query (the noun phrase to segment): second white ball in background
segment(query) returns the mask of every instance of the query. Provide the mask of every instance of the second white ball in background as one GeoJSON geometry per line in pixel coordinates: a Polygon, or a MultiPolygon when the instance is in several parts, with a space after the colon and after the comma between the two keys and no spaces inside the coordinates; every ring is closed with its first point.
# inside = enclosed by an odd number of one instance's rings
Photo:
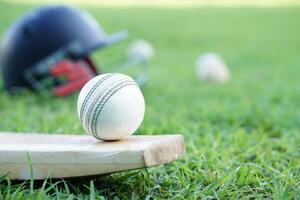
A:
{"type": "Polygon", "coordinates": [[[214,53],[205,53],[207,54],[200,55],[196,63],[196,72],[197,76],[200,80],[207,81],[211,81],[215,82],[224,83],[230,80],[230,72],[228,68],[223,60],[218,54],[214,53]]]}
{"type": "Polygon", "coordinates": [[[142,59],[147,60],[151,59],[154,55],[154,49],[152,45],[148,42],[144,40],[140,39],[135,41],[128,47],[127,51],[127,55],[132,58],[138,58],[142,59]]]}
{"type": "Polygon", "coordinates": [[[77,111],[81,122],[85,130],[97,139],[108,140],[118,140],[123,139],[135,132],[142,122],[144,117],[145,105],[144,98],[139,88],[134,80],[130,77],[122,74],[114,73],[107,74],[104,74],[97,76],[89,81],[82,89],[79,95],[77,103],[77,111]]]}

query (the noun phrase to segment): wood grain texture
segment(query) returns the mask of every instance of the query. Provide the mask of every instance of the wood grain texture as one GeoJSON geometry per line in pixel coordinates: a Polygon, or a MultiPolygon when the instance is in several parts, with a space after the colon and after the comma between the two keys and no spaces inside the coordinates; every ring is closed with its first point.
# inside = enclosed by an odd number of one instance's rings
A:
{"type": "Polygon", "coordinates": [[[29,169],[33,169],[33,179],[56,178],[86,176],[110,173],[153,166],[163,164],[175,160],[185,153],[185,149],[183,137],[179,135],[145,136],[129,136],[126,140],[110,142],[99,141],[90,136],[74,135],[60,135],[17,133],[0,133],[0,175],[6,175],[11,179],[29,179],[31,175],[29,169]]]}

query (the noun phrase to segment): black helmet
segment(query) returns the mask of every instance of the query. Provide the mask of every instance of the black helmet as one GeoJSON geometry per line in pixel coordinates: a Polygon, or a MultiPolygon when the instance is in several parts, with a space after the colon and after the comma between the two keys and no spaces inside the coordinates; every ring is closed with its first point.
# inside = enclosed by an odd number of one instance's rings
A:
{"type": "Polygon", "coordinates": [[[14,23],[6,33],[1,44],[0,54],[0,58],[5,89],[9,91],[21,88],[27,88],[35,90],[41,90],[46,87],[63,85],[63,81],[51,75],[51,69],[60,62],[67,60],[72,63],[80,61],[80,63],[84,62],[83,66],[90,68],[88,75],[97,74],[97,70],[89,58],[89,54],[93,49],[106,47],[127,37],[126,31],[122,31],[111,36],[107,36],[105,32],[96,20],[86,12],[71,6],[46,6],[37,9],[30,12],[14,23]],[[49,85],[49,76],[53,79],[49,85]]]}

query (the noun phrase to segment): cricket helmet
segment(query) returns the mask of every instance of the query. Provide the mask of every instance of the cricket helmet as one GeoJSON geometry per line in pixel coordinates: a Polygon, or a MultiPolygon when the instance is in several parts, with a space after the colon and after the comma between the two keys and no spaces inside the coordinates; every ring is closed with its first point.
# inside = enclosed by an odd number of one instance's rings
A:
{"type": "Polygon", "coordinates": [[[98,22],[90,15],[86,12],[71,6],[45,6],[36,9],[28,13],[15,22],[5,34],[0,49],[0,61],[5,89],[11,91],[26,88],[37,91],[48,89],[63,89],[63,91],[58,92],[57,96],[63,96],[81,88],[86,82],[98,73],[96,67],[89,57],[89,55],[93,50],[104,48],[124,39],[127,37],[127,31],[122,31],[112,35],[108,36],[98,22]],[[61,74],[64,78],[59,77],[61,74]]]}

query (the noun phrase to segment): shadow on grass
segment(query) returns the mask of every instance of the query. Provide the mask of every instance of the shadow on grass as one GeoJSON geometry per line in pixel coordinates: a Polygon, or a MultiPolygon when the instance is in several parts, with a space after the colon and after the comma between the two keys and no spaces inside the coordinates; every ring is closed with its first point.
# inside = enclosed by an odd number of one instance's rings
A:
{"type": "Polygon", "coordinates": [[[117,197],[126,199],[131,198],[133,194],[140,195],[143,194],[136,194],[142,191],[136,191],[135,189],[140,187],[141,183],[145,182],[145,179],[149,179],[149,175],[147,169],[141,170],[136,170],[129,172],[123,172],[112,174],[93,176],[77,177],[71,178],[57,179],[35,180],[10,180],[4,176],[0,178],[0,189],[3,195],[13,197],[18,196],[35,198],[40,196],[43,199],[50,196],[55,198],[62,197],[66,197],[71,198],[76,196],[85,198],[89,196],[90,197],[99,197],[103,196],[107,198],[112,198],[117,197]],[[18,194],[18,192],[22,192],[22,194],[18,194]]]}

